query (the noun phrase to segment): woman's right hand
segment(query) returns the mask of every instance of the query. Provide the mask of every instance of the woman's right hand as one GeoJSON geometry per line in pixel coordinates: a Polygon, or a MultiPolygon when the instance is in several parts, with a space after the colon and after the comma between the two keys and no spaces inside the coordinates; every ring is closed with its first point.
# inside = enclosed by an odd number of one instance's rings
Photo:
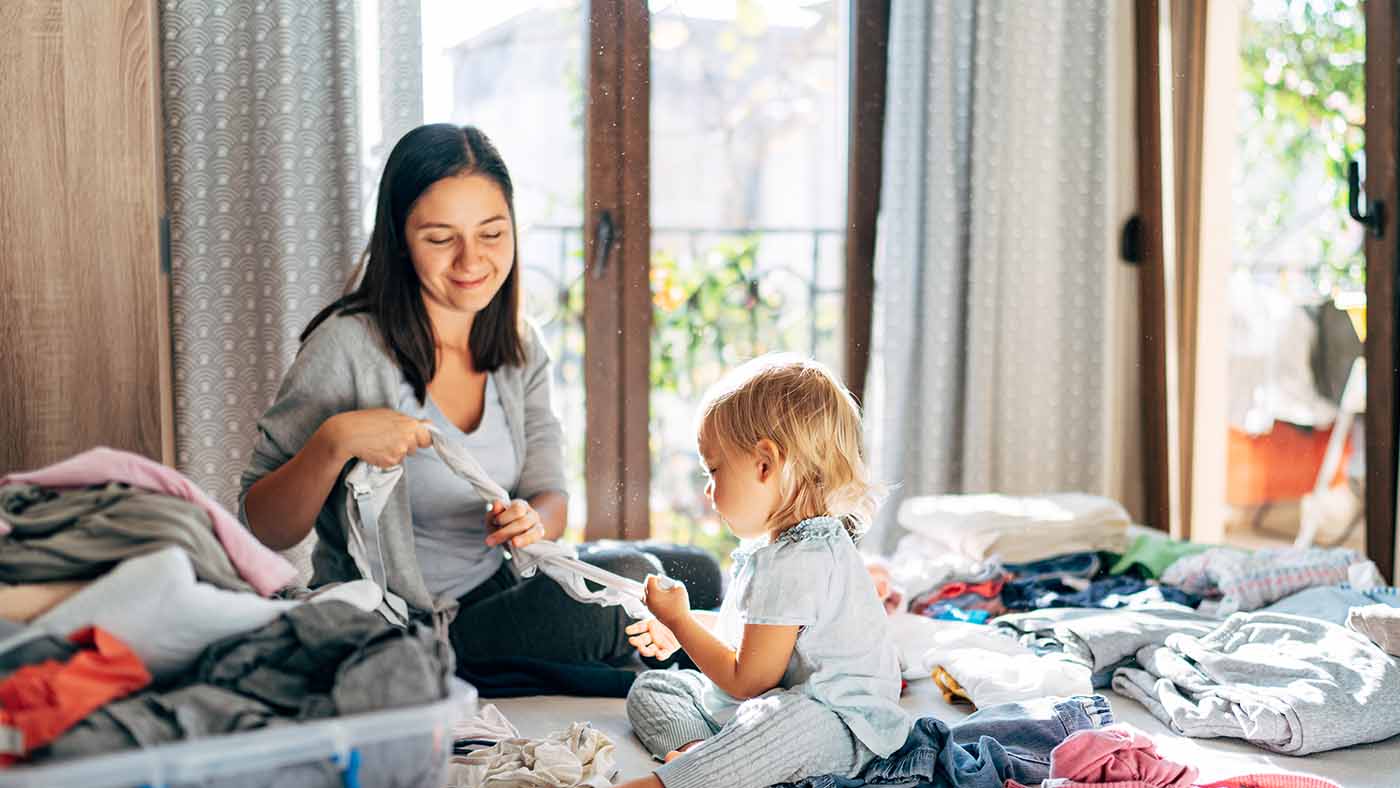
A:
{"type": "Polygon", "coordinates": [[[429,422],[411,417],[392,409],[383,408],[344,412],[330,418],[321,426],[326,438],[336,455],[344,460],[358,459],[382,469],[399,465],[406,456],[431,445],[431,436],[428,429],[429,422]]]}
{"type": "Polygon", "coordinates": [[[649,618],[644,620],[636,621],[625,628],[629,643],[643,656],[666,660],[680,648],[679,641],[671,630],[655,618],[649,618]]]}

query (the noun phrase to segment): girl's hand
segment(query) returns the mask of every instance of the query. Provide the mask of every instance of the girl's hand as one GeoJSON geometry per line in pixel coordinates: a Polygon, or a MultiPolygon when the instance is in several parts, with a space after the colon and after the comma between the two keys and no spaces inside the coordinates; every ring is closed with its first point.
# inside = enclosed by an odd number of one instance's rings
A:
{"type": "Polygon", "coordinates": [[[635,622],[626,627],[625,631],[629,636],[628,641],[643,656],[665,660],[680,649],[680,644],[670,629],[655,618],[651,618],[635,622]]]}
{"type": "Polygon", "coordinates": [[[644,603],[660,622],[668,627],[674,627],[676,622],[691,612],[687,591],[684,584],[653,574],[646,577],[644,603]]]}
{"type": "Polygon", "coordinates": [[[523,548],[543,538],[545,534],[545,528],[538,512],[526,501],[520,498],[508,503],[498,500],[493,503],[486,517],[487,529],[494,529],[486,536],[486,545],[495,547],[509,540],[511,546],[515,548],[523,548]]]}
{"type": "Polygon", "coordinates": [[[428,422],[411,417],[391,409],[374,409],[343,412],[327,419],[320,429],[333,451],[342,463],[351,459],[358,459],[383,469],[399,465],[406,456],[431,445],[431,436],[428,430],[428,422]]]}

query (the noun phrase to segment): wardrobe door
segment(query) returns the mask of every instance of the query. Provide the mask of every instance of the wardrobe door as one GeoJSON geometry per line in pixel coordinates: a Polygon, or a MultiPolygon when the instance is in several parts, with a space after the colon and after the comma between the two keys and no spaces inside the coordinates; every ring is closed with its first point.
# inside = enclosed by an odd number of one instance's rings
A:
{"type": "Polygon", "coordinates": [[[0,472],[36,467],[99,444],[129,450],[166,462],[173,459],[167,276],[162,269],[161,217],[164,209],[155,4],[153,0],[5,0],[0,3],[0,267],[0,472]]]}

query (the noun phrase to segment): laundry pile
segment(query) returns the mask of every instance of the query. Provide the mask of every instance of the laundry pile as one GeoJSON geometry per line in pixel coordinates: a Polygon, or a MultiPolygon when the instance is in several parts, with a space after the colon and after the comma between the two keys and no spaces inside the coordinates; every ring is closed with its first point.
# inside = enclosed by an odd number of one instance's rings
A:
{"type": "MultiPolygon", "coordinates": [[[[1301,756],[1400,736],[1400,595],[1384,585],[1374,565],[1350,549],[1299,548],[1253,551],[1188,543],[1131,525],[1122,506],[1097,496],[1070,494],[1026,498],[989,495],[917,497],[902,504],[898,519],[905,532],[892,556],[869,561],[873,585],[886,602],[908,680],[931,679],[947,702],[985,709],[1050,697],[1082,696],[1105,688],[1144,707],[1174,732],[1187,737],[1240,739],[1274,752],[1301,756]]],[[[1056,747],[1059,766],[1023,785],[1193,786],[1195,773],[1175,767],[1078,769],[1075,763],[1142,763],[1149,759],[1141,739],[1120,731],[1077,734],[1056,747]]],[[[1254,776],[1220,785],[1303,785],[1254,776]]]]}
{"type": "MultiPolygon", "coordinates": [[[[368,579],[310,591],[289,587],[295,571],[283,558],[261,545],[235,518],[177,472],[133,454],[98,448],[42,470],[0,478],[0,763],[48,764],[119,751],[441,701],[448,696],[452,657],[427,624],[392,625],[378,613],[383,591],[368,579]]],[[[399,764],[404,775],[431,765],[420,762],[399,764]]],[[[327,774],[339,785],[341,771],[326,763],[327,774]]]]}

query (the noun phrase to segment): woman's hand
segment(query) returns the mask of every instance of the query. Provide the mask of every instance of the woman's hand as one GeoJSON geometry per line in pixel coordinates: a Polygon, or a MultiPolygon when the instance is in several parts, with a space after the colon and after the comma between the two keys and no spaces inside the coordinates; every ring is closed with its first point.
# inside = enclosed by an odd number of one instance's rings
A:
{"type": "Polygon", "coordinates": [[[344,412],[330,418],[320,428],[336,455],[344,460],[358,459],[383,469],[399,465],[406,456],[431,445],[431,436],[428,429],[428,422],[408,416],[392,409],[373,409],[344,412]]]}
{"type": "Polygon", "coordinates": [[[629,635],[628,641],[643,656],[665,660],[681,648],[679,642],[671,630],[654,617],[635,622],[625,628],[625,632],[629,635]]]}
{"type": "Polygon", "coordinates": [[[497,546],[509,540],[511,547],[522,548],[540,540],[545,537],[545,527],[538,512],[524,499],[517,499],[508,503],[500,500],[493,502],[485,520],[489,531],[486,541],[487,546],[497,546]]]}
{"type": "Polygon", "coordinates": [[[644,603],[660,622],[671,628],[680,620],[690,614],[690,605],[685,584],[653,574],[646,577],[644,603]]]}

